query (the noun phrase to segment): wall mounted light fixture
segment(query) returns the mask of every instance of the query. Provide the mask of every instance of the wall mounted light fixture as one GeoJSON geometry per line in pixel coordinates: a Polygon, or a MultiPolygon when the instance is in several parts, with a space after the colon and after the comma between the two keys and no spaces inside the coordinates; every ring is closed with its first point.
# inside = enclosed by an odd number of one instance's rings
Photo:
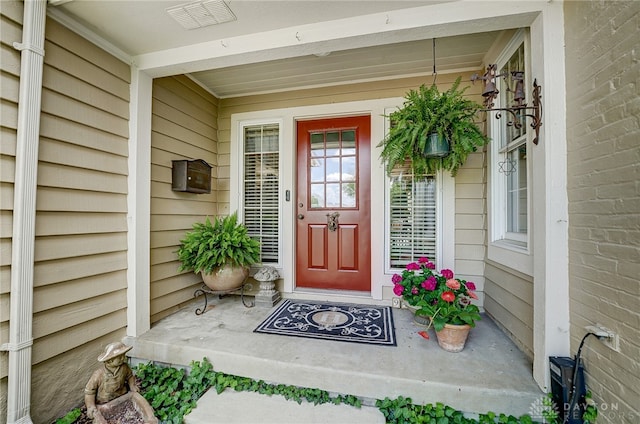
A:
{"type": "Polygon", "coordinates": [[[506,125],[513,126],[518,129],[522,127],[522,116],[531,118],[530,126],[535,130],[535,137],[532,142],[537,145],[539,140],[539,129],[542,124],[541,117],[542,117],[541,86],[537,84],[537,80],[533,79],[532,106],[528,106],[525,102],[524,81],[524,71],[513,71],[508,73],[496,74],[496,64],[490,64],[482,77],[477,74],[472,75],[471,81],[484,80],[484,88],[482,95],[484,98],[484,110],[488,112],[497,111],[496,119],[500,119],[503,111],[509,113],[512,118],[506,125]],[[495,108],[495,101],[499,92],[496,85],[496,78],[509,78],[515,82],[515,88],[506,90],[513,93],[513,103],[511,107],[503,107],[495,108]]]}

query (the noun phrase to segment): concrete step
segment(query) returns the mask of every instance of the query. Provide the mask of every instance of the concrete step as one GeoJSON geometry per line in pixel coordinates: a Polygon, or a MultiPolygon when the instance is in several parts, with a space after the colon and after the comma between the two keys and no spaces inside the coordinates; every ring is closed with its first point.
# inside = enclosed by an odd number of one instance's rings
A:
{"type": "Polygon", "coordinates": [[[475,414],[490,411],[518,416],[529,413],[532,405],[544,396],[533,379],[530,361],[487,316],[472,330],[465,349],[458,353],[449,353],[439,347],[433,331],[429,330],[430,340],[423,339],[417,332],[425,329],[414,322],[411,310],[393,309],[397,346],[380,346],[254,333],[254,329],[269,315],[271,309],[246,308],[234,297],[214,300],[214,307],[198,317],[194,313],[198,303],[189,306],[155,324],[151,330],[139,337],[124,339],[125,343],[134,347],[130,352],[132,357],[145,362],[150,360],[177,366],[187,366],[192,362],[208,358],[216,371],[282,384],[321,389],[334,393],[350,394],[367,399],[409,397],[418,404],[441,402],[466,413],[475,414]]]}
{"type": "Polygon", "coordinates": [[[352,406],[328,404],[316,405],[306,402],[299,404],[277,395],[271,396],[249,392],[238,392],[228,389],[218,395],[214,389],[207,392],[198,402],[198,406],[184,418],[184,424],[217,424],[238,423],[251,424],[256,423],[273,424],[319,424],[334,423],[369,424],[384,423],[385,419],[381,412],[375,407],[365,406],[358,408],[352,406]]]}

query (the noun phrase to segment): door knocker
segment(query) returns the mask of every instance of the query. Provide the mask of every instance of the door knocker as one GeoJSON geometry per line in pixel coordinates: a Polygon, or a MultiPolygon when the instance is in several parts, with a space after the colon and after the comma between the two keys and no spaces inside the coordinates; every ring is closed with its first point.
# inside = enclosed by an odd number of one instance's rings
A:
{"type": "Polygon", "coordinates": [[[334,232],[337,230],[338,226],[338,221],[339,213],[335,212],[330,214],[328,213],[326,214],[327,218],[328,230],[334,232]]]}

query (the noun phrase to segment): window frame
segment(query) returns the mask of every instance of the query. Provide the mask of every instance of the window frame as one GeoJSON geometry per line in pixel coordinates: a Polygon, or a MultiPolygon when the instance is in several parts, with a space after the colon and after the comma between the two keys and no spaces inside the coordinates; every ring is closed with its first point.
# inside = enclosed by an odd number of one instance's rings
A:
{"type": "MultiPolygon", "coordinates": [[[[392,247],[391,233],[392,221],[391,223],[392,211],[391,198],[392,180],[391,176],[385,179],[385,215],[387,219],[385,219],[385,273],[396,273],[405,269],[391,265],[391,245],[392,247]]],[[[439,232],[440,227],[439,222],[439,213],[441,201],[440,199],[439,181],[437,175],[429,175],[428,177],[433,178],[434,182],[435,217],[434,222],[435,226],[434,237],[434,250],[435,257],[429,257],[438,267],[441,261],[442,249],[440,244],[441,238],[439,232]]],[[[415,175],[410,175],[412,186],[416,183],[415,175]]],[[[419,257],[415,257],[410,261],[417,261],[419,257]]]]}
{"type": "MultiPolygon", "coordinates": [[[[489,188],[488,192],[489,200],[489,223],[488,258],[530,275],[533,273],[532,255],[532,174],[533,167],[531,151],[533,145],[532,140],[534,132],[529,130],[520,138],[504,144],[506,124],[511,117],[504,111],[502,118],[497,119],[494,112],[488,112],[488,119],[491,141],[489,152],[489,188]],[[508,176],[500,172],[499,163],[505,160],[508,152],[516,151],[522,145],[526,145],[527,151],[526,173],[527,177],[527,233],[517,233],[508,231],[507,208],[507,182],[508,176]]],[[[519,48],[524,44],[525,81],[524,81],[526,101],[530,103],[531,91],[526,89],[532,85],[530,59],[531,55],[530,42],[527,30],[520,30],[513,37],[495,61],[498,70],[502,69],[506,63],[519,48]]],[[[502,107],[500,101],[496,99],[495,108],[502,107]]],[[[523,122],[523,126],[527,126],[528,122],[523,122]]],[[[501,84],[497,88],[502,91],[501,84]]]]}
{"type": "Polygon", "coordinates": [[[246,160],[245,141],[246,128],[262,126],[270,126],[274,125],[278,127],[278,186],[277,191],[279,200],[277,209],[278,213],[277,252],[277,262],[261,262],[254,265],[254,268],[266,265],[271,266],[277,269],[282,269],[283,265],[284,246],[283,241],[283,203],[281,197],[283,190],[283,119],[261,119],[259,120],[243,120],[238,122],[238,135],[239,137],[237,149],[238,157],[242,160],[239,167],[238,206],[238,216],[244,220],[246,206],[245,179],[246,160]]]}
{"type": "MultiPolygon", "coordinates": [[[[435,223],[436,227],[435,234],[435,264],[438,269],[453,267],[454,258],[455,208],[455,182],[453,178],[440,171],[435,175],[431,175],[435,181],[435,223]],[[443,214],[444,206],[453,213],[448,218],[443,214]]],[[[384,252],[384,275],[391,275],[400,272],[404,269],[391,266],[391,198],[390,194],[392,180],[385,172],[384,187],[384,252]]],[[[386,135],[390,127],[390,121],[389,116],[396,108],[385,108],[385,118],[384,123],[386,135]]]]}

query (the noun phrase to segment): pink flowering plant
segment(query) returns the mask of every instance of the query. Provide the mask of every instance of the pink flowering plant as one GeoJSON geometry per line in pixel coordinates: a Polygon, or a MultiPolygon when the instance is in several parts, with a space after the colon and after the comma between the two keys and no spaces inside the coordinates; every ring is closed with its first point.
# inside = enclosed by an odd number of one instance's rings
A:
{"type": "Polygon", "coordinates": [[[392,278],[394,285],[393,291],[398,296],[402,297],[410,305],[418,308],[417,315],[430,317],[431,323],[436,331],[442,330],[446,324],[456,324],[460,325],[467,324],[474,328],[476,321],[481,319],[478,307],[472,303],[472,299],[479,299],[475,293],[476,287],[474,283],[455,277],[453,271],[444,268],[439,272],[435,271],[436,265],[427,258],[423,257],[416,262],[409,263],[401,275],[395,273],[392,278]]]}

